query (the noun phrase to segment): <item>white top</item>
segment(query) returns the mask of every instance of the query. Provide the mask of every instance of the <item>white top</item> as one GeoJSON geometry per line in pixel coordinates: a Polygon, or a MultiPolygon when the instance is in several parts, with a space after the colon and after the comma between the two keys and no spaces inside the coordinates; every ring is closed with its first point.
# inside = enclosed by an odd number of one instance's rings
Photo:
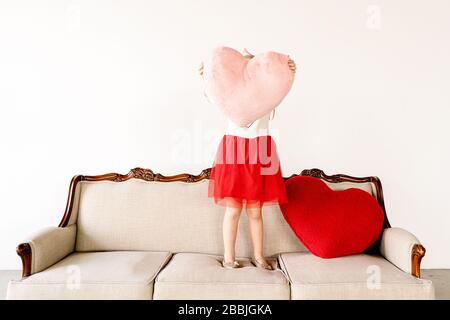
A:
{"type": "Polygon", "coordinates": [[[256,138],[254,137],[269,135],[269,124],[271,112],[267,113],[267,114],[256,120],[248,127],[240,127],[228,118],[228,126],[226,132],[227,135],[231,135],[243,137],[248,138],[256,138]]]}

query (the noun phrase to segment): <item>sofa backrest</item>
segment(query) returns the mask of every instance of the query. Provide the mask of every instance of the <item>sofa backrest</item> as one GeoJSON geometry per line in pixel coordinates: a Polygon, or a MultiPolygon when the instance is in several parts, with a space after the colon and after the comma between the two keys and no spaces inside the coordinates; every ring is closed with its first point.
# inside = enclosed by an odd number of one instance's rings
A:
{"type": "MultiPolygon", "coordinates": [[[[207,197],[209,179],[205,179],[195,182],[174,181],[170,182],[148,181],[133,178],[122,182],[108,181],[81,181],[77,184],[75,193],[78,198],[70,219],[77,225],[76,251],[140,250],[183,252],[197,252],[223,255],[222,222],[225,207],[215,205],[213,200],[207,197]]],[[[265,254],[269,256],[282,252],[305,251],[305,247],[301,244],[284,219],[279,207],[275,205],[263,207],[265,238],[265,254]]],[[[252,248],[248,230],[248,221],[244,209],[241,216],[236,245],[236,256],[241,257],[252,257],[252,248]]],[[[338,183],[326,183],[336,190],[352,187],[360,188],[374,195],[375,189],[371,182],[361,183],[344,182],[338,183]]]]}

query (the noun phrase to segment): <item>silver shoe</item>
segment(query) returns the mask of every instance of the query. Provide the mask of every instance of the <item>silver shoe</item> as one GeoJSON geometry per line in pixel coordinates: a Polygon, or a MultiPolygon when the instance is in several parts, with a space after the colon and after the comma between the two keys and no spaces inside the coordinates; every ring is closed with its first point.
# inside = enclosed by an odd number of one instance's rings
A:
{"type": "Polygon", "coordinates": [[[230,269],[239,268],[240,266],[238,262],[237,261],[229,262],[225,262],[225,260],[222,260],[222,266],[225,268],[230,269]]]}
{"type": "Polygon", "coordinates": [[[272,266],[271,265],[267,263],[263,263],[259,261],[255,258],[252,258],[252,262],[256,267],[261,268],[268,270],[273,270],[272,266]]]}

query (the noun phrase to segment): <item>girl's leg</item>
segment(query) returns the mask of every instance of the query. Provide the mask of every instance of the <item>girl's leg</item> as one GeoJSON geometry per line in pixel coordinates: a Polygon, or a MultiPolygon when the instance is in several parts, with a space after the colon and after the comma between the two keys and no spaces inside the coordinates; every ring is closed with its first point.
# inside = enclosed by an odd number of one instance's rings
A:
{"type": "Polygon", "coordinates": [[[253,246],[255,259],[264,264],[268,264],[268,263],[264,256],[263,251],[263,242],[264,234],[263,227],[262,208],[257,206],[255,207],[247,207],[246,210],[248,215],[249,225],[253,246]]]}
{"type": "Polygon", "coordinates": [[[227,206],[225,212],[223,223],[223,228],[224,250],[224,258],[225,262],[235,262],[235,245],[238,227],[238,224],[242,207],[237,207],[227,206]]]}

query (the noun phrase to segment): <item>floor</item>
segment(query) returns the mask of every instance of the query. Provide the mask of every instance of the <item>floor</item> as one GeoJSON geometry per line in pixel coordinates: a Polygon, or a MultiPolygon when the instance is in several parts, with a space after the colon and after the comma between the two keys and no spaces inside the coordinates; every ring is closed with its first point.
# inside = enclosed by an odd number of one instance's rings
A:
{"type": "Polygon", "coordinates": [[[8,284],[9,281],[15,279],[20,279],[21,273],[20,271],[15,271],[7,270],[9,271],[1,270],[0,273],[0,300],[4,300],[6,297],[6,291],[8,284]]]}
{"type": "MultiPolygon", "coordinates": [[[[450,269],[429,269],[427,270],[422,270],[422,276],[424,279],[428,279],[432,280],[435,286],[436,298],[440,300],[450,300],[450,269]]],[[[9,280],[14,279],[20,279],[20,271],[0,271],[0,300],[5,299],[6,294],[6,290],[9,280]]]]}
{"type": "Polygon", "coordinates": [[[431,280],[435,287],[435,291],[436,299],[441,300],[450,300],[450,269],[424,269],[426,270],[421,270],[421,274],[422,278],[431,280]]]}

